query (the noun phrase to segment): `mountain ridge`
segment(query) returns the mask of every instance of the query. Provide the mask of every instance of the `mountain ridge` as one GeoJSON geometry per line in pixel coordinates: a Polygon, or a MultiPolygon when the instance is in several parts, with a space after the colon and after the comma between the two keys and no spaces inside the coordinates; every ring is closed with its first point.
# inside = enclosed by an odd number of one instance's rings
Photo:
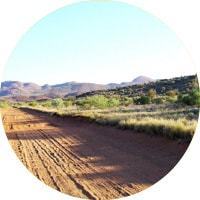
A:
{"type": "Polygon", "coordinates": [[[22,97],[25,99],[51,98],[71,96],[81,95],[81,94],[93,91],[99,90],[103,90],[114,89],[127,86],[142,84],[151,82],[155,81],[155,80],[145,76],[139,76],[129,82],[115,83],[102,84],[90,83],[81,83],[73,81],[53,85],[45,84],[41,86],[35,83],[31,82],[9,81],[5,81],[1,82],[0,94],[0,98],[7,98],[17,100],[18,97],[22,97]]]}

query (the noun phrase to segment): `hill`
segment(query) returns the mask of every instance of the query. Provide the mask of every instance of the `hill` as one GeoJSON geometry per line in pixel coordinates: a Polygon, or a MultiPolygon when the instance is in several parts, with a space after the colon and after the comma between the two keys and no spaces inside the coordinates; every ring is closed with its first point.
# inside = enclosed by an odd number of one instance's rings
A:
{"type": "Polygon", "coordinates": [[[114,89],[135,84],[147,83],[151,81],[153,81],[153,79],[144,76],[140,76],[130,82],[124,82],[119,84],[115,83],[103,84],[88,83],[68,82],[60,84],[52,85],[44,84],[46,85],[41,86],[34,83],[25,83],[18,81],[6,81],[1,83],[0,96],[0,98],[13,100],[20,101],[44,99],[60,97],[74,96],[81,95],[88,92],[100,90],[114,89]]]}
{"type": "MultiPolygon", "coordinates": [[[[195,84],[198,85],[197,76],[198,75],[190,75],[192,76],[187,76],[179,77],[168,79],[162,79],[155,81],[147,83],[141,84],[134,84],[130,86],[115,88],[116,89],[101,90],[89,92],[78,96],[78,97],[82,97],[96,95],[103,95],[107,96],[116,95],[132,97],[145,94],[151,89],[155,89],[157,93],[157,94],[161,95],[166,93],[167,91],[174,90],[178,92],[185,93],[193,88],[195,84]]],[[[138,80],[137,81],[142,79],[138,78],[138,80]]]]}

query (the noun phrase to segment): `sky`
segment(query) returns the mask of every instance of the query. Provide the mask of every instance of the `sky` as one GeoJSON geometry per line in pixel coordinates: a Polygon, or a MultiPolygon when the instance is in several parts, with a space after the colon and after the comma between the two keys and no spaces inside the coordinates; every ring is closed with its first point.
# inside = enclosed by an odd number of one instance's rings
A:
{"type": "Polygon", "coordinates": [[[187,53],[183,45],[177,37],[175,33],[168,28],[165,24],[155,17],[138,8],[128,4],[108,1],[101,1],[97,2],[83,2],[70,5],[56,11],[45,17],[33,26],[21,39],[12,53],[5,68],[3,80],[16,80],[26,82],[33,82],[41,85],[46,84],[54,84],[72,81],[100,83],[104,84],[113,82],[118,83],[132,80],[136,77],[142,75],[157,79],[166,78],[194,74],[195,70],[187,53]]]}

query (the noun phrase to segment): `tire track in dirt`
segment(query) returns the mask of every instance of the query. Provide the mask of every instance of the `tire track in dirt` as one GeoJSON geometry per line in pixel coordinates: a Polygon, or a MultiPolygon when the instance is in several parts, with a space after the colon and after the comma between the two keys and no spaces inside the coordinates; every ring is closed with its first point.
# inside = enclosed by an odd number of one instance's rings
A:
{"type": "MultiPolygon", "coordinates": [[[[94,172],[95,173],[100,173],[94,167],[80,158],[69,149],[66,149],[65,146],[69,146],[70,144],[64,139],[60,140],[56,138],[56,139],[52,137],[49,134],[42,130],[39,131],[43,133],[42,135],[46,140],[47,138],[49,143],[50,142],[52,143],[52,147],[56,147],[64,154],[62,155],[58,155],[57,161],[59,161],[59,158],[65,156],[64,158],[67,157],[70,161],[71,167],[68,166],[69,169],[71,173],[76,174],[77,172],[75,171],[83,172],[87,172],[87,169],[94,172]],[[74,168],[73,169],[74,163],[76,163],[74,168]],[[76,171],[73,170],[76,169],[76,171]]],[[[111,190],[113,191],[115,190],[116,195],[121,196],[127,196],[131,194],[132,191],[133,193],[133,189],[130,191],[120,186],[109,179],[108,178],[104,178],[106,179],[106,183],[102,184],[102,182],[93,183],[92,187],[93,185],[94,189],[95,187],[98,183],[98,187],[101,186],[101,191],[104,190],[107,192],[111,190]]],[[[93,188],[91,188],[88,185],[88,189],[92,191],[93,188]]],[[[63,160],[63,162],[66,162],[66,160],[63,160]]],[[[137,192],[137,190],[139,188],[135,188],[137,192]]],[[[56,151],[55,149],[52,151],[56,151]]],[[[62,135],[62,133],[59,134],[62,135]]]]}
{"type": "Polygon", "coordinates": [[[117,130],[111,127],[105,127],[74,119],[51,117],[45,114],[29,110],[9,109],[2,111],[3,124],[10,143],[19,158],[28,169],[38,178],[48,185],[62,192],[83,198],[96,199],[112,199],[127,196],[143,190],[151,185],[168,173],[181,157],[187,148],[188,144],[182,144],[159,137],[151,137],[141,134],[135,134],[129,131],[117,130]]]}
{"type": "Polygon", "coordinates": [[[62,166],[58,157],[53,153],[52,152],[48,145],[43,142],[38,142],[36,141],[33,143],[37,145],[38,153],[38,154],[42,153],[43,157],[43,161],[48,163],[49,165],[50,163],[53,164],[55,166],[54,169],[52,169],[53,172],[51,176],[53,176],[52,177],[59,173],[59,175],[62,178],[68,178],[68,183],[67,184],[61,180],[60,180],[59,176],[55,181],[56,184],[59,185],[59,190],[63,192],[66,192],[66,190],[65,188],[67,188],[69,183],[71,186],[71,188],[73,184],[74,186],[74,190],[78,190],[77,189],[81,190],[82,193],[91,198],[93,198],[93,196],[88,192],[83,188],[85,187],[81,187],[81,185],[70,176],[66,173],[66,172],[62,167],[62,166]],[[69,181],[70,178],[71,181],[69,181]]]}
{"type": "Polygon", "coordinates": [[[29,161],[28,163],[28,167],[27,168],[37,177],[41,180],[42,180],[48,185],[60,191],[60,189],[53,178],[50,171],[48,169],[48,165],[46,165],[43,159],[44,159],[40,154],[38,150],[35,146],[35,142],[29,141],[25,142],[25,140],[23,143],[25,150],[26,153],[29,161]]]}
{"type": "MultiPolygon", "coordinates": [[[[44,134],[40,135],[49,141],[47,142],[53,144],[51,145],[45,145],[45,143],[43,143],[44,149],[48,149],[49,152],[56,152],[56,151],[55,147],[59,149],[59,151],[63,153],[62,154],[58,153],[57,154],[53,154],[53,159],[55,159],[54,163],[55,162],[57,166],[59,165],[62,169],[64,172],[67,168],[69,172],[68,176],[70,176],[73,181],[77,183],[85,192],[90,193],[87,191],[93,191],[96,185],[101,186],[101,191],[103,190],[108,192],[111,188],[114,192],[115,189],[118,195],[125,196],[130,195],[130,193],[109,180],[108,178],[107,180],[107,184],[103,184],[100,182],[95,183],[91,186],[87,185],[87,183],[82,183],[85,185],[85,189],[79,181],[74,179],[72,175],[76,175],[78,171],[79,172],[87,172],[88,170],[99,173],[87,163],[82,160],[74,154],[69,150],[66,149],[62,144],[65,140],[63,139],[59,141],[58,140],[53,138],[49,135],[44,132],[45,131],[39,130],[44,134]],[[68,163],[67,167],[66,163],[68,163]],[[67,156],[67,161],[66,159],[67,156]],[[64,158],[62,159],[59,158],[64,158]],[[70,164],[69,162],[70,159],[70,164]]],[[[98,198],[94,195],[90,194],[91,198],[98,198]]],[[[51,155],[48,156],[51,157],[51,155]]],[[[101,193],[97,194],[100,195],[100,194],[101,193]]]]}
{"type": "MultiPolygon", "coordinates": [[[[40,175],[40,173],[38,173],[39,179],[43,180],[46,184],[52,186],[59,191],[67,193],[71,193],[71,189],[72,191],[76,191],[77,189],[82,191],[77,192],[76,196],[88,197],[92,199],[94,199],[95,198],[80,185],[68,175],[65,172],[61,167],[59,163],[59,158],[51,151],[50,146],[51,145],[47,144],[41,139],[39,142],[37,140],[33,140],[29,146],[32,146],[36,154],[39,158],[42,163],[42,164],[48,175],[47,177],[50,177],[52,183],[46,182],[46,180],[43,176],[45,175],[40,175]],[[69,191],[66,191],[66,187],[67,189],[70,184],[72,188],[71,187],[69,191]],[[62,181],[68,178],[68,181],[62,181]],[[70,179],[72,180],[70,182],[69,178],[70,179]],[[55,167],[50,167],[53,166],[55,167]]],[[[43,135],[39,133],[39,130],[37,130],[37,134],[41,136],[41,138],[44,138],[43,136],[43,135]]],[[[31,122],[31,115],[26,115],[28,116],[26,117],[30,119],[31,122]]],[[[31,150],[30,148],[30,152],[34,152],[31,150]]],[[[46,140],[47,139],[49,138],[45,138],[46,140]]]]}
{"type": "MultiPolygon", "coordinates": [[[[44,144],[40,146],[42,150],[46,152],[47,157],[51,158],[56,165],[61,167],[64,166],[63,173],[67,168],[68,170],[69,169],[71,173],[76,174],[77,172],[72,169],[74,169],[72,166],[76,166],[76,170],[78,167],[78,170],[82,171],[86,171],[87,167],[88,168],[95,172],[95,169],[83,161],[76,155],[71,151],[66,149],[62,144],[63,142],[67,143],[67,140],[63,139],[65,136],[61,133],[58,134],[64,137],[60,140],[59,139],[55,139],[50,135],[42,130],[37,130],[43,133],[39,136],[45,140],[42,140],[40,143],[44,144]],[[68,165],[66,169],[65,162],[68,162],[68,160],[63,159],[60,159],[64,156],[71,160],[71,166],[70,168],[68,163],[68,165]],[[53,153],[51,153],[56,151],[54,147],[58,148],[61,152],[62,150],[63,155],[56,155],[58,154],[53,153]],[[48,144],[42,141],[46,141],[46,138],[48,140],[48,144]],[[59,164],[61,160],[63,161],[63,164],[59,164]],[[78,163],[81,162],[80,165],[76,164],[74,165],[74,163],[78,163]],[[52,145],[49,145],[50,141],[52,145]],[[48,147],[52,147],[52,149],[50,148],[48,147]]],[[[104,189],[107,193],[110,189],[115,190],[116,190],[117,196],[127,196],[131,194],[129,191],[127,191],[121,187],[116,184],[112,182],[109,179],[107,180],[109,184],[105,185],[106,184],[102,185],[102,183],[98,183],[98,187],[99,186],[101,185],[101,190],[104,189]],[[114,186],[115,187],[110,188],[110,186],[114,186]]],[[[81,188],[82,192],[87,196],[92,199],[97,198],[97,196],[93,195],[88,191],[92,191],[93,188],[88,187],[86,183],[85,185],[86,189],[83,187],[81,183],[74,179],[72,175],[68,174],[67,176],[76,184],[78,188],[81,188]]],[[[100,193],[99,192],[98,196],[102,194],[100,193]]],[[[40,145],[39,143],[36,144],[40,145]]],[[[27,117],[29,117],[28,114],[27,117]]]]}

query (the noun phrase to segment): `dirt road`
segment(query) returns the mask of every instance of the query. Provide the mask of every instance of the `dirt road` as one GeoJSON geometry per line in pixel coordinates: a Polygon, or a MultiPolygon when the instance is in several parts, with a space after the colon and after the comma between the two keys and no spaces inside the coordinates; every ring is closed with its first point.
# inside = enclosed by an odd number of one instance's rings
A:
{"type": "Polygon", "coordinates": [[[127,130],[121,130],[111,127],[107,127],[88,122],[80,119],[53,117],[35,111],[14,109],[2,110],[3,123],[10,143],[19,158],[30,171],[37,177],[48,185],[60,191],[74,196],[92,199],[110,199],[122,197],[136,193],[152,185],[168,173],[173,168],[184,153],[187,148],[188,144],[180,144],[176,141],[169,140],[164,138],[135,133],[127,130]]]}

